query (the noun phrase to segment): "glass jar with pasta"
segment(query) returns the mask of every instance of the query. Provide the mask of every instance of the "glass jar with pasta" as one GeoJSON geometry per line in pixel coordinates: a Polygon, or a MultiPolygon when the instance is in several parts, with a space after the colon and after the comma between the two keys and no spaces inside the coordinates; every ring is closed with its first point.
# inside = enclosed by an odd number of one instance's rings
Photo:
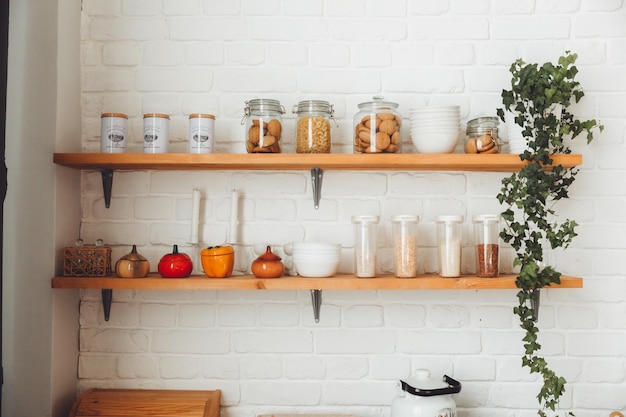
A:
{"type": "Polygon", "coordinates": [[[332,144],[331,135],[331,120],[334,114],[333,106],[326,101],[318,100],[305,100],[299,102],[293,109],[293,113],[298,115],[296,126],[296,153],[330,153],[332,144]]]}

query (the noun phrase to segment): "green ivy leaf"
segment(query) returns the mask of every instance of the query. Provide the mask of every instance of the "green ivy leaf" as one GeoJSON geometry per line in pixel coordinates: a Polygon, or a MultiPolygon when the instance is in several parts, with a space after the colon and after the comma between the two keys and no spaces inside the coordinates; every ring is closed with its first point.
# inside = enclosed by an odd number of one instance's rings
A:
{"type": "Polygon", "coordinates": [[[521,161],[528,162],[523,168],[502,180],[502,187],[496,198],[504,208],[501,214],[505,226],[499,236],[515,250],[516,256],[513,261],[513,266],[521,268],[516,280],[518,304],[513,310],[520,320],[520,326],[524,331],[522,365],[541,375],[543,383],[537,396],[540,406],[538,416],[546,416],[545,410],[555,410],[562,395],[565,391],[566,381],[551,370],[544,358],[536,354],[541,348],[538,338],[539,331],[534,320],[535,314],[532,303],[541,288],[560,283],[561,273],[543,263],[545,245],[549,244],[551,248],[567,248],[576,236],[577,223],[573,220],[553,221],[556,217],[554,203],[559,200],[569,198],[569,188],[573,183],[579,170],[553,164],[552,153],[570,154],[572,150],[565,144],[583,134],[589,144],[596,130],[603,131],[603,127],[595,120],[578,120],[567,109],[573,101],[577,103],[584,95],[579,82],[575,80],[578,70],[575,65],[578,56],[568,51],[558,59],[557,65],[547,62],[542,65],[528,64],[521,59],[516,60],[509,68],[511,75],[511,88],[501,92],[503,108],[496,111],[502,121],[506,110],[514,113],[515,123],[519,125],[529,148],[519,155],[521,161]],[[553,112],[554,107],[561,107],[560,114],[553,112]]]}

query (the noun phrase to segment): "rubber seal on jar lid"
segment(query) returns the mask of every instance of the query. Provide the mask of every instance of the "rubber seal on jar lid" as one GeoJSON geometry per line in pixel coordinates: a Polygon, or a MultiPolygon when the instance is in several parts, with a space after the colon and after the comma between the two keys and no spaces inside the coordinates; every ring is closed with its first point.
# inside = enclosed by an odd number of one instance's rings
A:
{"type": "Polygon", "coordinates": [[[501,216],[496,214],[480,214],[482,215],[477,215],[473,216],[472,221],[475,223],[497,223],[501,221],[501,216]]]}
{"type": "Polygon", "coordinates": [[[379,221],[379,216],[375,215],[356,215],[351,218],[353,223],[378,223],[379,221]]]}
{"type": "Polygon", "coordinates": [[[415,223],[419,222],[420,217],[417,215],[410,215],[407,214],[403,215],[396,215],[391,217],[391,222],[415,222],[415,223]]]}
{"type": "Polygon", "coordinates": [[[452,222],[462,223],[464,219],[465,218],[461,215],[440,215],[435,218],[435,222],[442,223],[454,223],[452,222]]]}

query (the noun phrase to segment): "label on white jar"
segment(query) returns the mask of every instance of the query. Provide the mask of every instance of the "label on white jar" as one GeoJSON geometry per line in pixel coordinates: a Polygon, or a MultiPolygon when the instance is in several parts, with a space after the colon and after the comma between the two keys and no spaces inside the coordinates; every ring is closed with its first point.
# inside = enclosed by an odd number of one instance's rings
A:
{"type": "Polygon", "coordinates": [[[170,120],[168,114],[150,113],[148,114],[144,114],[144,129],[143,133],[144,145],[144,153],[168,153],[169,131],[169,124],[170,120]]]}
{"type": "Polygon", "coordinates": [[[126,150],[127,115],[120,113],[103,113],[101,116],[101,153],[124,153],[126,150]]]}
{"type": "Polygon", "coordinates": [[[189,131],[188,136],[189,146],[189,152],[192,153],[203,154],[212,153],[214,148],[214,136],[215,116],[210,114],[191,114],[189,117],[189,131]]]}

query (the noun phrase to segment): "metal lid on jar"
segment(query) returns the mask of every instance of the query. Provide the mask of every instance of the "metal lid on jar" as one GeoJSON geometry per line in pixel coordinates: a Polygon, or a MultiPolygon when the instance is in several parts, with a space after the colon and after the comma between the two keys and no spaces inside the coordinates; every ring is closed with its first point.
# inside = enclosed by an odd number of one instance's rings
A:
{"type": "Polygon", "coordinates": [[[320,100],[303,100],[298,103],[293,109],[293,113],[297,114],[302,113],[326,113],[330,115],[334,113],[333,105],[326,101],[320,100]]]}
{"type": "Polygon", "coordinates": [[[398,103],[391,102],[385,101],[383,96],[374,96],[373,101],[365,102],[358,104],[358,108],[361,109],[371,108],[376,109],[395,109],[398,107],[398,103]]]}

